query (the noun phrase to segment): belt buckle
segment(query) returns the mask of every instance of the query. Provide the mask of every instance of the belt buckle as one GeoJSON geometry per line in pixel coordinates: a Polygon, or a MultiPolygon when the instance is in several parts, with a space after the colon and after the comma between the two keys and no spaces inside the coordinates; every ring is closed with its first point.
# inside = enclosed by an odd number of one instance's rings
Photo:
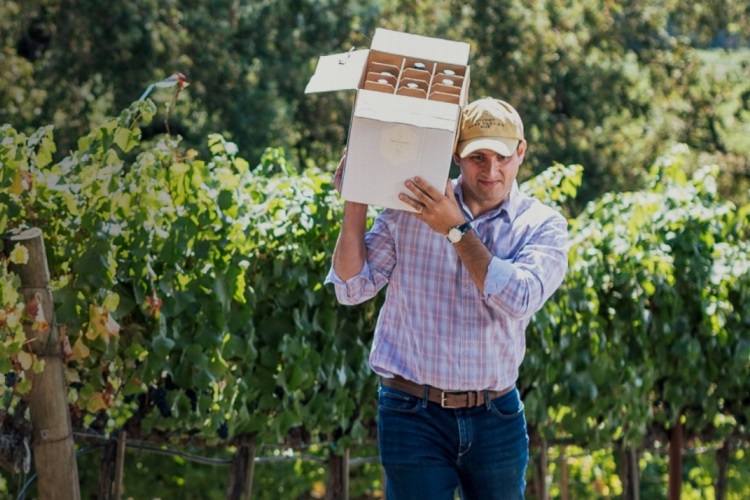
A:
{"type": "MultiPolygon", "coordinates": [[[[441,407],[445,409],[455,409],[462,408],[462,406],[450,406],[446,404],[446,395],[456,394],[460,394],[460,392],[456,393],[457,392],[453,392],[441,391],[441,407]]],[[[467,402],[468,404],[468,399],[467,402]]]]}

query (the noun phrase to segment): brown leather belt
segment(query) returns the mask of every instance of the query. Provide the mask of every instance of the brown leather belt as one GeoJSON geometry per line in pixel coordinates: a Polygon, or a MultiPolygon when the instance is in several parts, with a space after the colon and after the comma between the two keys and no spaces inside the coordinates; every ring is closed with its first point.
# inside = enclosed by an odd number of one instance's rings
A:
{"type": "Polygon", "coordinates": [[[471,391],[459,392],[445,391],[424,385],[420,385],[399,376],[391,378],[381,377],[381,382],[383,386],[393,388],[417,397],[423,398],[427,389],[427,399],[431,402],[441,405],[444,408],[450,408],[454,409],[463,408],[470,408],[485,405],[487,401],[485,397],[491,400],[497,398],[506,394],[512,390],[513,386],[500,391],[471,391]]]}

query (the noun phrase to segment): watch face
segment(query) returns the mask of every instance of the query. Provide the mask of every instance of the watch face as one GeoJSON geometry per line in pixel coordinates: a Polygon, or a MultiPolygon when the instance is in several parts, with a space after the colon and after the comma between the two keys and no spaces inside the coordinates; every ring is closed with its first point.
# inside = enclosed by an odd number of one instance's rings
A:
{"type": "Polygon", "coordinates": [[[455,243],[456,243],[461,240],[463,234],[458,228],[454,227],[449,230],[447,236],[450,242],[455,243]]]}

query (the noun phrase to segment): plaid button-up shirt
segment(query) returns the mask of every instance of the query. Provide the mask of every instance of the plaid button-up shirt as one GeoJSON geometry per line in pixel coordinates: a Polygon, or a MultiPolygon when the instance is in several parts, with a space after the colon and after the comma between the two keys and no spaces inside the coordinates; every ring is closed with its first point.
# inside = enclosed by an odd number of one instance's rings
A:
{"type": "Polygon", "coordinates": [[[560,285],[567,270],[567,221],[561,214],[521,192],[515,183],[508,199],[501,207],[473,219],[462,200],[460,179],[453,181],[455,191],[467,219],[493,256],[486,276],[484,293],[480,293],[446,236],[438,234],[409,212],[387,209],[380,213],[366,236],[367,260],[360,273],[344,282],[331,269],[325,282],[333,283],[338,300],[344,304],[356,304],[372,298],[387,284],[386,298],[379,315],[369,361],[374,372],[386,377],[399,375],[414,382],[452,391],[479,390],[501,390],[515,384],[526,347],[525,330],[531,318],[560,285]]]}

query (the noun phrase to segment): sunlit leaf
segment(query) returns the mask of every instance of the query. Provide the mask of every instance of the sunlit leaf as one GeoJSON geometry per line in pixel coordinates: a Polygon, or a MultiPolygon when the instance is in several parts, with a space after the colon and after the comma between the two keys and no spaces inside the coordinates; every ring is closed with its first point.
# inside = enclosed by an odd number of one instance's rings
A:
{"type": "Polygon", "coordinates": [[[26,246],[21,244],[16,244],[10,254],[9,259],[11,263],[22,265],[27,263],[29,258],[29,254],[28,250],[26,246]]]}
{"type": "Polygon", "coordinates": [[[89,348],[85,343],[82,337],[78,337],[72,348],[72,351],[70,356],[70,360],[81,360],[85,359],[89,357],[91,352],[89,348]]]}
{"type": "Polygon", "coordinates": [[[114,319],[106,308],[91,304],[89,308],[89,325],[85,336],[90,340],[94,340],[101,337],[105,343],[109,343],[111,337],[115,337],[119,336],[120,326],[114,319]]]}
{"type": "Polygon", "coordinates": [[[31,369],[34,362],[33,356],[29,353],[25,351],[22,351],[17,354],[17,360],[23,370],[27,371],[31,369]]]}

